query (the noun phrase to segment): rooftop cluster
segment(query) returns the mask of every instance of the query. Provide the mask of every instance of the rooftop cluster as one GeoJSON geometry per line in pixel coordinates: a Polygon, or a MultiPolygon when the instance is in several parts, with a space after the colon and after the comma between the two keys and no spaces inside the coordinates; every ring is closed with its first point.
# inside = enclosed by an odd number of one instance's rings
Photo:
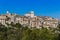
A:
{"type": "Polygon", "coordinates": [[[34,15],[34,11],[31,11],[27,13],[23,16],[18,15],[13,13],[11,13],[8,11],[7,10],[6,14],[4,14],[0,15],[0,23],[4,25],[6,25],[6,23],[10,24],[11,22],[15,23],[19,23],[24,26],[32,27],[41,28],[43,27],[48,28],[57,28],[58,23],[58,19],[53,18],[46,16],[42,17],[44,16],[36,16],[34,15]]]}

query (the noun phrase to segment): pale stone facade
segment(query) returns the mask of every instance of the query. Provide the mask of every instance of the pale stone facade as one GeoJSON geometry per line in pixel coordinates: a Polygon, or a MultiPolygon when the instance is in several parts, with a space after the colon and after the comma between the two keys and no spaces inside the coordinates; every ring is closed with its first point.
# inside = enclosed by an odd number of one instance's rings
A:
{"type": "Polygon", "coordinates": [[[6,16],[2,15],[0,17],[0,23],[4,25],[5,25],[6,20],[6,16]]]}
{"type": "Polygon", "coordinates": [[[20,24],[25,26],[28,25],[30,27],[42,28],[43,27],[50,28],[48,27],[56,28],[58,24],[58,19],[53,18],[49,17],[45,16],[47,17],[35,16],[33,11],[29,12],[30,13],[23,15],[25,16],[21,16],[14,14],[12,14],[7,11],[7,14],[5,15],[0,15],[0,23],[5,24],[5,23],[9,23],[10,25],[11,22],[16,23],[20,23],[20,24]],[[8,17],[9,17],[9,20],[8,21],[6,20],[7,18],[8,17]],[[6,16],[7,16],[7,17],[6,17],[6,16]]]}
{"type": "Polygon", "coordinates": [[[56,28],[58,24],[58,19],[56,19],[49,17],[45,17],[43,24],[44,27],[49,27],[47,28],[51,27],[56,28]]]}

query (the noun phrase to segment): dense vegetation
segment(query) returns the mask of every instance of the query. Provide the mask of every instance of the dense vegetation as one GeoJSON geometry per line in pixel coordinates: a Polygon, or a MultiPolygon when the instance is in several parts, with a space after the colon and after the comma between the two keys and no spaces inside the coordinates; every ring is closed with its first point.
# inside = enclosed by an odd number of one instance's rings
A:
{"type": "MultiPolygon", "coordinates": [[[[10,24],[6,24],[9,26],[5,26],[1,24],[0,25],[0,40],[59,40],[60,34],[56,32],[55,31],[55,30],[59,30],[60,31],[59,29],[60,27],[57,29],[55,29],[51,30],[53,29],[49,30],[45,28],[40,29],[34,28],[30,28],[26,27],[28,26],[24,27],[20,24],[18,23],[14,24],[12,23],[10,24]]],[[[59,24],[59,26],[60,26],[60,25],[59,24]]]]}

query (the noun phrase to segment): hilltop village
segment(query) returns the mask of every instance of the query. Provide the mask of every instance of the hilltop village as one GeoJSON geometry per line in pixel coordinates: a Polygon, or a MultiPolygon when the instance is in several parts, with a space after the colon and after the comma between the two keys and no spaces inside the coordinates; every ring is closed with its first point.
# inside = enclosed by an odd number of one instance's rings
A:
{"type": "Polygon", "coordinates": [[[23,16],[18,15],[13,13],[11,13],[8,11],[7,10],[6,14],[1,14],[0,17],[0,22],[1,24],[6,25],[6,23],[10,24],[12,22],[16,24],[16,23],[20,23],[21,25],[30,27],[43,28],[41,27],[50,28],[57,28],[58,24],[58,19],[53,18],[46,16],[36,16],[34,15],[34,11],[31,11],[27,13],[23,16]]]}

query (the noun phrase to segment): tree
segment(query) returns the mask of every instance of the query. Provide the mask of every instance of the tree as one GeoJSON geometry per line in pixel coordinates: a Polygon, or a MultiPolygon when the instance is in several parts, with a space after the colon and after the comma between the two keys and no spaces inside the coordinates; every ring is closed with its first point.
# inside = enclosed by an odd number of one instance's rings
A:
{"type": "MultiPolygon", "coordinates": [[[[58,31],[60,32],[60,23],[58,26],[58,31]]],[[[60,33],[58,35],[58,40],[60,40],[60,33]]]]}
{"type": "Polygon", "coordinates": [[[22,40],[30,40],[30,35],[32,30],[31,30],[26,26],[27,27],[23,27],[22,34],[22,40]]]}
{"type": "Polygon", "coordinates": [[[7,27],[3,26],[5,25],[0,25],[0,37],[1,39],[0,40],[7,40],[7,27]]]}
{"type": "Polygon", "coordinates": [[[22,25],[20,23],[16,23],[15,26],[17,29],[17,40],[21,40],[22,36],[22,25]]]}

